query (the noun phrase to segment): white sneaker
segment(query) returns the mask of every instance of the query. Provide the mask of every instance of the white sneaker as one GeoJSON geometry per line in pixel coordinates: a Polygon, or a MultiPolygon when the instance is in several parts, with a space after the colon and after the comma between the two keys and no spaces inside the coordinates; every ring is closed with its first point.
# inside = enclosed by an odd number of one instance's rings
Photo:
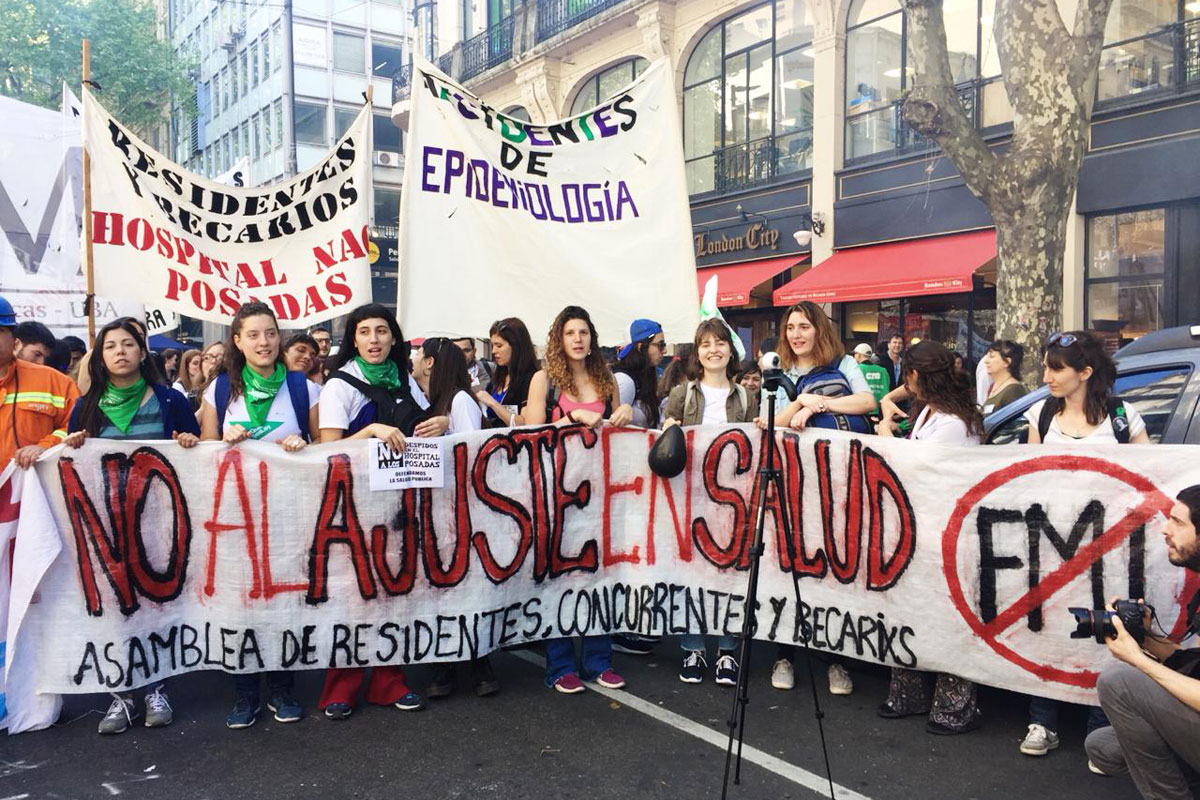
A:
{"type": "Polygon", "coordinates": [[[828,670],[829,692],[834,695],[845,696],[853,693],[854,685],[851,677],[845,667],[839,664],[831,664],[828,670]]]}
{"type": "Polygon", "coordinates": [[[1109,777],[1109,774],[1105,772],[1098,766],[1094,762],[1089,759],[1087,763],[1088,769],[1094,774],[1105,777],[1109,777]]]}
{"type": "Polygon", "coordinates": [[[1056,749],[1060,743],[1059,736],[1054,732],[1049,730],[1043,726],[1037,723],[1028,725],[1028,731],[1020,746],[1020,752],[1026,755],[1035,756],[1044,756],[1051,750],[1056,749]]]}
{"type": "Polygon", "coordinates": [[[775,688],[781,690],[790,690],[794,688],[794,671],[791,662],[787,659],[780,659],[776,661],[771,674],[771,685],[775,688]]]}

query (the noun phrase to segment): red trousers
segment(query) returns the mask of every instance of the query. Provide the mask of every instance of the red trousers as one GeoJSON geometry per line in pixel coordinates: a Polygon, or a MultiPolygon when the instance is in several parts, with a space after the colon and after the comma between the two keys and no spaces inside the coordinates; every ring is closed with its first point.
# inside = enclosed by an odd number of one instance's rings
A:
{"type": "MultiPolygon", "coordinates": [[[[357,706],[357,696],[365,677],[367,668],[357,668],[327,669],[319,704],[322,709],[332,703],[344,703],[353,707],[357,706]]],[[[379,666],[373,668],[366,695],[367,703],[381,705],[392,705],[409,692],[403,669],[397,666],[379,666]]]]}

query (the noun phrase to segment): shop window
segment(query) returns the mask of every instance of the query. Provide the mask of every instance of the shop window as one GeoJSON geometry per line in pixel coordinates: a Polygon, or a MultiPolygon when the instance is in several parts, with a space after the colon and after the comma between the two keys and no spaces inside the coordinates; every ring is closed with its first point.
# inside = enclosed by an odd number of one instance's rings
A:
{"type": "Polygon", "coordinates": [[[1164,326],[1165,308],[1164,284],[1165,274],[1165,209],[1160,208],[1093,217],[1089,220],[1086,292],[1085,298],[1087,325],[1099,331],[1119,335],[1121,340],[1132,340],[1164,326]]]}
{"type": "Polygon", "coordinates": [[[775,0],[722,21],[704,36],[693,51],[685,68],[683,123],[687,178],[690,194],[728,193],[812,168],[813,75],[813,24],[811,10],[803,0],[775,0]]]}
{"type": "Polygon", "coordinates": [[[645,70],[649,62],[644,58],[638,57],[609,67],[586,81],[578,91],[571,106],[570,115],[574,117],[596,106],[603,100],[611,96],[633,81],[645,70]]]}

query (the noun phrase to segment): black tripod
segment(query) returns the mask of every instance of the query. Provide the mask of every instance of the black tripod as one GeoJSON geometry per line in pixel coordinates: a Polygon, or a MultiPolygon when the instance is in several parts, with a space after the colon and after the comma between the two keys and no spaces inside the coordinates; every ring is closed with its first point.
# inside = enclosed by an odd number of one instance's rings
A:
{"type": "MultiPolygon", "coordinates": [[[[753,637],[757,626],[756,609],[760,562],[764,549],[763,536],[768,493],[773,489],[778,500],[785,539],[790,549],[792,540],[783,473],[776,464],[775,417],[776,388],[783,388],[791,400],[796,396],[795,386],[778,368],[770,369],[764,364],[762,389],[767,395],[767,429],[764,444],[768,449],[759,471],[758,490],[755,500],[757,515],[752,544],[744,613],[744,624],[739,643],[739,670],[733,706],[727,723],[729,731],[721,800],[726,800],[736,732],[737,752],[734,783],[739,785],[746,714],[749,698],[748,688],[753,637]]],[[[809,647],[803,642],[799,645],[803,650],[808,672],[829,787],[829,797],[834,799],[834,789],[823,727],[823,717],[809,647]]],[[[794,577],[797,614],[800,607],[799,581],[794,577]]]]}

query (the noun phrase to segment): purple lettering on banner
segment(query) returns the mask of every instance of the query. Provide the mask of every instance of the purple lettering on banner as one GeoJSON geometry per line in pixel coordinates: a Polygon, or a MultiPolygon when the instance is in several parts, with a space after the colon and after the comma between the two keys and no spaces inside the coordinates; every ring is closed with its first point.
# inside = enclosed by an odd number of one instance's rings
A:
{"type": "Polygon", "coordinates": [[[525,130],[528,136],[529,143],[534,146],[547,147],[554,146],[555,143],[552,140],[540,138],[539,134],[544,129],[532,126],[526,126],[525,130]]]}
{"type": "Polygon", "coordinates": [[[461,151],[453,150],[446,150],[446,172],[443,184],[443,193],[449,193],[451,182],[453,177],[462,175],[464,167],[465,157],[461,151]]]}
{"type": "Polygon", "coordinates": [[[501,208],[505,208],[509,207],[509,203],[502,201],[500,197],[500,191],[505,185],[505,178],[499,170],[491,168],[491,190],[492,204],[497,207],[501,208]]]}
{"type": "Polygon", "coordinates": [[[471,159],[466,174],[467,178],[466,193],[468,197],[472,196],[472,188],[474,183],[474,198],[478,200],[489,201],[489,180],[490,166],[485,159],[471,159]],[[479,177],[477,170],[481,171],[483,177],[479,177]]]}
{"type": "Polygon", "coordinates": [[[583,203],[587,221],[592,222],[602,221],[605,219],[603,202],[598,196],[601,191],[601,185],[593,183],[583,184],[583,203]]]}
{"type": "Polygon", "coordinates": [[[562,193],[566,215],[567,222],[572,223],[577,223],[582,221],[584,216],[583,204],[580,192],[580,188],[578,184],[567,184],[562,187],[562,193]],[[574,198],[574,210],[572,207],[571,197],[572,193],[574,198]]]}
{"type": "Polygon", "coordinates": [[[523,193],[524,186],[518,181],[508,176],[504,176],[505,182],[514,198],[509,207],[516,209],[519,208],[528,210],[528,201],[527,194],[523,193]]]}
{"type": "Polygon", "coordinates": [[[541,192],[535,184],[532,191],[528,191],[528,184],[526,184],[526,200],[529,205],[529,211],[535,219],[544,220],[547,218],[547,213],[541,192]],[[534,209],[534,201],[536,198],[537,210],[534,209]]]}
{"type": "Polygon", "coordinates": [[[430,155],[439,156],[443,152],[441,148],[429,146],[423,147],[422,162],[422,190],[428,192],[438,193],[440,188],[435,184],[430,184],[427,178],[435,173],[435,168],[430,163],[430,155]]]}
{"type": "Polygon", "coordinates": [[[456,91],[453,96],[457,103],[457,107],[460,114],[465,118],[469,120],[474,120],[479,118],[478,114],[472,113],[464,103],[464,97],[456,91]]]}
{"type": "Polygon", "coordinates": [[[601,137],[606,138],[618,134],[619,128],[609,123],[605,115],[612,108],[609,106],[603,106],[596,109],[592,116],[598,131],[601,137]]]}
{"type": "Polygon", "coordinates": [[[617,197],[617,205],[615,217],[616,221],[622,219],[622,208],[626,203],[632,210],[634,217],[639,217],[640,215],[632,197],[631,193],[625,181],[618,182],[617,197]]]}
{"type": "Polygon", "coordinates": [[[549,186],[541,184],[540,188],[542,193],[549,218],[553,221],[564,222],[564,218],[555,214],[552,198],[549,186]]]}

